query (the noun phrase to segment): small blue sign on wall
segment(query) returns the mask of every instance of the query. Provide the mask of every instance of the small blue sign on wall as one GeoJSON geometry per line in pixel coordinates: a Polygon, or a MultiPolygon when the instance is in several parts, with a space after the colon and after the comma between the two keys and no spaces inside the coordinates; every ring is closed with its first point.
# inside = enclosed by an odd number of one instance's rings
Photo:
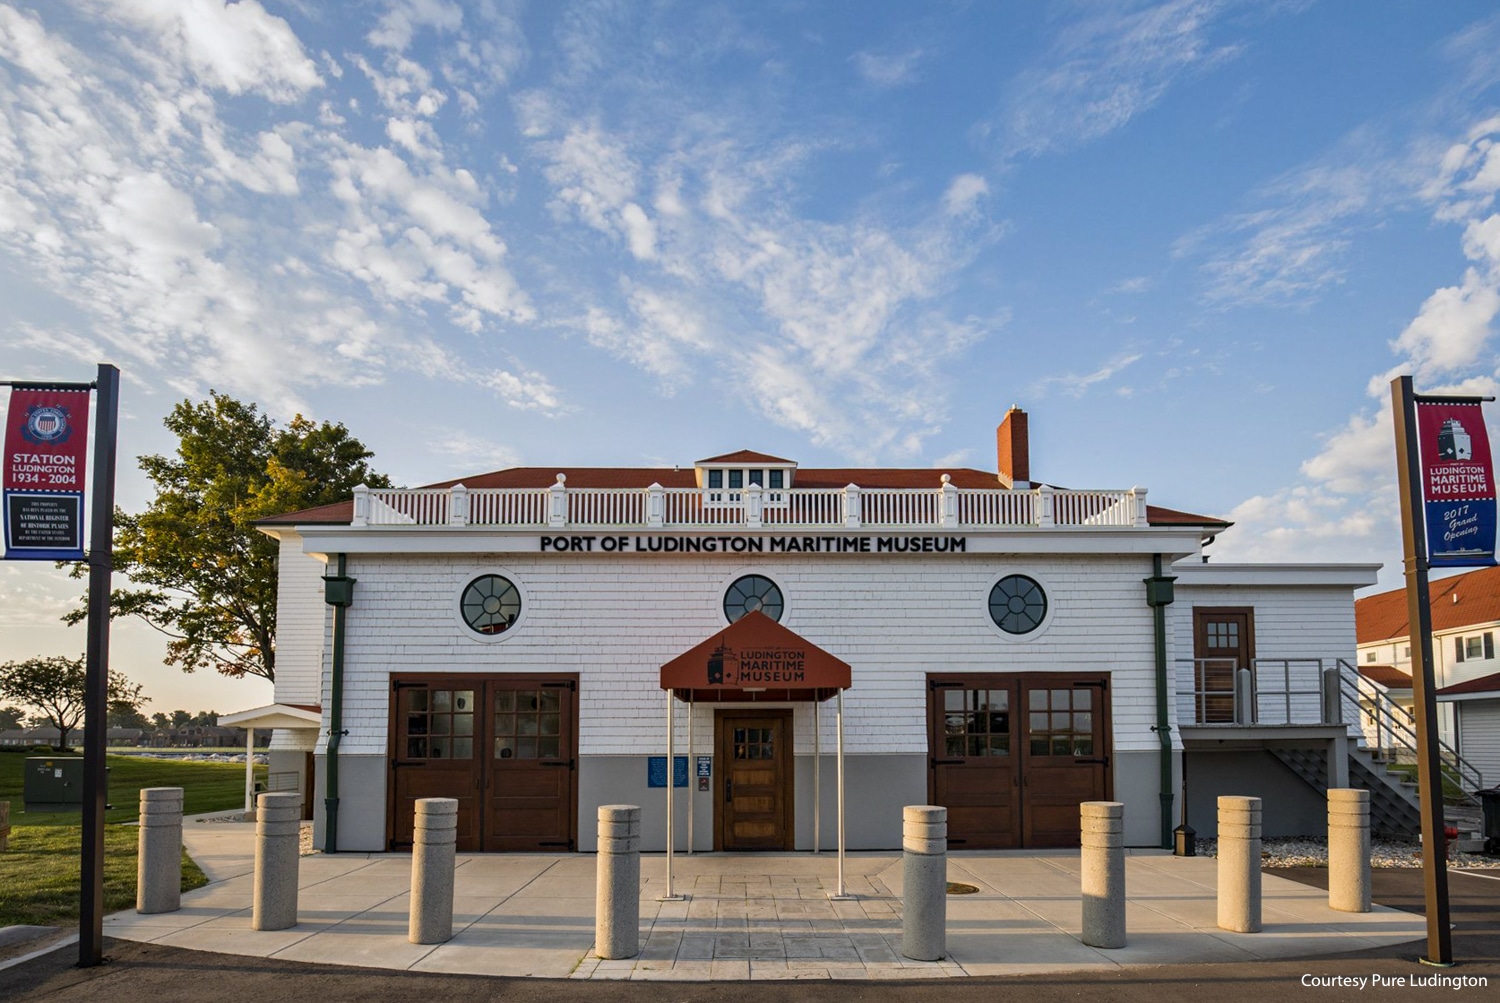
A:
{"type": "MultiPolygon", "coordinates": [[[[666,788],[666,756],[649,756],[648,761],[648,788],[666,788]]],[[[688,757],[684,755],[674,756],[673,771],[673,787],[688,787],[688,757]]]]}

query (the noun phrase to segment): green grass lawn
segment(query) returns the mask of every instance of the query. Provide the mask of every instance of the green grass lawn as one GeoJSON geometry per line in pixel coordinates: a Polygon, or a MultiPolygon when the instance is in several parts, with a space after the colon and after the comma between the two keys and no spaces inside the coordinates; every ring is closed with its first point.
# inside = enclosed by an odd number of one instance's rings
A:
{"type": "MultiPolygon", "coordinates": [[[[11,801],[10,849],[0,857],[0,927],[15,924],[54,926],[77,921],[81,838],[81,812],[23,812],[23,768],[27,754],[0,751],[0,801],[11,801]]],[[[174,786],[184,788],[185,815],[244,807],[244,767],[240,764],[185,762],[110,755],[108,801],[114,806],[106,815],[105,840],[105,905],[108,912],[135,906],[138,828],[122,824],[137,821],[140,788],[174,786]]],[[[183,891],[207,884],[206,878],[184,853],[183,891]]],[[[257,767],[257,777],[264,779],[265,767],[257,767]]]]}
{"type": "MultiPolygon", "coordinates": [[[[244,765],[229,763],[188,762],[140,757],[111,755],[106,760],[109,770],[107,800],[113,807],[105,814],[108,823],[134,822],[138,815],[140,789],[150,787],[182,787],[184,791],[184,813],[188,815],[244,807],[244,765]]],[[[39,753],[0,752],[0,801],[10,800],[12,825],[77,825],[80,821],[80,812],[22,812],[24,760],[39,753]]],[[[256,778],[264,781],[266,767],[256,766],[256,778]]]]}

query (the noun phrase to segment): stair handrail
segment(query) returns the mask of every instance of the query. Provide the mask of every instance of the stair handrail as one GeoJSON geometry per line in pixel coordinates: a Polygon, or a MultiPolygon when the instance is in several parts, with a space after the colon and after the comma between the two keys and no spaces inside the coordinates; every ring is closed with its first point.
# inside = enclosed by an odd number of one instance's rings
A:
{"type": "MultiPolygon", "coordinates": [[[[1340,657],[1337,661],[1342,684],[1349,686],[1355,698],[1356,713],[1364,713],[1366,709],[1362,700],[1368,699],[1370,708],[1387,727],[1387,733],[1400,744],[1392,748],[1403,748],[1415,758],[1418,746],[1414,725],[1407,718],[1407,711],[1388,696],[1383,689],[1360,674],[1358,669],[1340,657]]],[[[1474,792],[1484,788],[1482,773],[1439,737],[1437,743],[1441,765],[1450,773],[1460,789],[1466,801],[1474,801],[1474,792]]],[[[1356,725],[1363,739],[1363,722],[1356,718],[1356,725]]]]}

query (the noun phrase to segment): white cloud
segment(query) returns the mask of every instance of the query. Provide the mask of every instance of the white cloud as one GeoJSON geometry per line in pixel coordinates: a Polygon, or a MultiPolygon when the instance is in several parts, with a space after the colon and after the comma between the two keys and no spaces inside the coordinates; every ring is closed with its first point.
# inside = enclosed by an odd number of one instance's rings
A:
{"type": "Polygon", "coordinates": [[[1096,385],[1107,382],[1142,358],[1142,353],[1127,353],[1116,356],[1095,370],[1085,374],[1068,373],[1055,376],[1044,377],[1033,384],[1029,392],[1033,397],[1045,397],[1054,389],[1074,398],[1082,397],[1096,385]]]}
{"type": "Polygon", "coordinates": [[[1100,5],[1095,15],[1067,23],[1059,32],[1041,64],[1021,72],[1011,84],[1002,112],[978,126],[979,133],[998,143],[1005,157],[1070,150],[1116,130],[1158,103],[1180,78],[1207,70],[1237,55],[1238,46],[1211,42],[1212,30],[1227,4],[1214,0],[1170,0],[1141,7],[1117,4],[1100,5]]]}
{"type": "Polygon", "coordinates": [[[1279,560],[1338,559],[1400,552],[1395,481],[1395,447],[1389,384],[1395,375],[1410,374],[1423,393],[1492,396],[1500,386],[1500,366],[1488,346],[1500,300],[1500,216],[1488,213],[1498,187],[1488,179],[1489,155],[1500,120],[1490,119],[1476,124],[1463,143],[1448,146],[1432,158],[1429,178],[1417,187],[1432,201],[1435,220],[1464,224],[1459,243],[1470,264],[1459,284],[1434,290],[1402,333],[1389,344],[1397,359],[1388,371],[1371,377],[1367,390],[1376,406],[1352,415],[1343,427],[1326,436],[1320,450],[1301,465],[1302,482],[1269,494],[1248,499],[1229,514],[1240,525],[1221,545],[1221,556],[1279,560]]]}
{"type": "Polygon", "coordinates": [[[399,52],[406,51],[418,29],[429,27],[439,32],[455,32],[463,25],[463,8],[451,0],[392,0],[367,37],[371,44],[399,52]]]}
{"type": "Polygon", "coordinates": [[[989,188],[985,179],[980,174],[966,173],[954,177],[943,197],[945,212],[951,216],[960,216],[974,212],[980,199],[989,193],[989,188]]]}
{"type": "Polygon", "coordinates": [[[234,94],[253,92],[277,102],[293,102],[322,83],[313,62],[286,21],[271,14],[255,0],[226,3],[221,0],[87,0],[127,25],[150,30],[156,45],[182,61],[201,81],[234,94]]]}
{"type": "Polygon", "coordinates": [[[919,66],[929,53],[919,47],[896,53],[875,53],[867,51],[858,52],[850,59],[856,70],[866,82],[879,88],[889,88],[910,84],[917,79],[919,66]]]}

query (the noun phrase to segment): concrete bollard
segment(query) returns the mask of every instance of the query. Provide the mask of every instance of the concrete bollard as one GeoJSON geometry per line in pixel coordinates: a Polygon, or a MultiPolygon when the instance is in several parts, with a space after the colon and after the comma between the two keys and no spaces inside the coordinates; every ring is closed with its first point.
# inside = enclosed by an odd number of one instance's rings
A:
{"type": "Polygon", "coordinates": [[[408,940],[414,944],[440,944],[453,937],[453,908],[458,800],[450,798],[422,798],[415,801],[414,834],[408,940]]]}
{"type": "Polygon", "coordinates": [[[902,954],[911,960],[936,961],[946,956],[946,890],[947,808],[939,806],[921,805],[903,807],[903,909],[902,954]]]}
{"type": "Polygon", "coordinates": [[[144,915],[177,911],[180,907],[182,838],[183,789],[178,787],[158,787],[140,789],[139,812],[137,889],[136,911],[144,915]]]}
{"type": "Polygon", "coordinates": [[[1351,912],[1369,912],[1371,908],[1371,862],[1370,795],[1368,790],[1332,788],[1328,790],[1329,907],[1336,910],[1351,912]]]}
{"type": "Polygon", "coordinates": [[[1080,803],[1082,919],[1082,942],[1089,946],[1101,948],[1122,948],[1126,946],[1126,893],[1124,847],[1124,803],[1099,801],[1080,803]]]}
{"type": "Polygon", "coordinates": [[[1256,797],[1220,796],[1218,802],[1217,921],[1219,928],[1242,933],[1260,932],[1262,926],[1261,909],[1261,799],[1256,797]]]}
{"type": "Polygon", "coordinates": [[[301,794],[293,792],[259,794],[258,798],[252,918],[251,929],[271,931],[290,928],[297,924],[298,876],[300,852],[301,794]]]}
{"type": "Polygon", "coordinates": [[[640,807],[629,805],[605,805],[598,808],[598,840],[596,902],[596,937],[595,952],[599,958],[609,960],[634,957],[639,953],[640,869],[640,807]]]}

